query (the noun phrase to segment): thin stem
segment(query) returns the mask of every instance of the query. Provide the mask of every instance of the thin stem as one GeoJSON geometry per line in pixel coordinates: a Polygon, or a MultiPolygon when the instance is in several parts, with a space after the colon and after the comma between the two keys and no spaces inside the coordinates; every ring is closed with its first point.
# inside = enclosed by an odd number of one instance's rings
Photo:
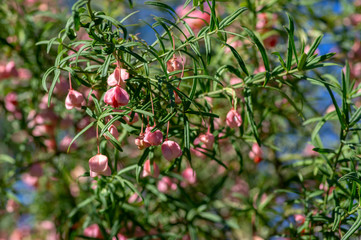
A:
{"type": "Polygon", "coordinates": [[[100,153],[100,147],[99,140],[98,127],[98,123],[96,127],[96,131],[97,145],[97,151],[99,155],[100,153]]]}
{"type": "Polygon", "coordinates": [[[172,35],[172,39],[173,47],[174,55],[173,53],[173,58],[175,58],[175,42],[173,32],[172,35]]]}
{"type": "Polygon", "coordinates": [[[168,139],[168,135],[169,131],[170,121],[168,121],[167,126],[166,139],[165,138],[166,142],[168,139]]]}
{"type": "Polygon", "coordinates": [[[88,0],[87,4],[87,8],[91,18],[92,20],[94,16],[91,8],[91,0],[88,0]]]}
{"type": "MultiPolygon", "coordinates": [[[[154,127],[156,124],[154,112],[154,107],[153,102],[151,88],[150,90],[150,98],[151,102],[152,110],[154,121],[154,127]]],[[[149,87],[151,87],[150,85],[149,87]]],[[[148,121],[149,123],[149,120],[148,121]]]]}
{"type": "Polygon", "coordinates": [[[180,84],[184,75],[185,68],[186,58],[183,60],[183,57],[181,53],[180,54],[180,55],[182,63],[182,70],[179,83],[178,84],[177,88],[179,89],[180,84]]]}
{"type": "Polygon", "coordinates": [[[73,90],[71,80],[71,74],[69,71],[69,89],[72,90],[73,90]]]}

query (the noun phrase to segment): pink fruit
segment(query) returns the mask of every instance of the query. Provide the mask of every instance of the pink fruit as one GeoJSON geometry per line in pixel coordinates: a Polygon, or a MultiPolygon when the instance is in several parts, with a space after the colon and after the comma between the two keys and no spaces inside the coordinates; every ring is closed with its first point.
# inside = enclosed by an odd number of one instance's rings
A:
{"type": "Polygon", "coordinates": [[[124,106],[128,104],[129,100],[129,96],[127,92],[118,85],[110,89],[105,93],[104,98],[104,102],[114,108],[116,108],[120,106],[124,106]]]}
{"type": "Polygon", "coordinates": [[[72,89],[69,89],[68,95],[67,96],[65,102],[66,109],[70,110],[74,108],[81,108],[81,106],[85,105],[85,101],[83,95],[79,92],[72,89]]]}
{"type": "Polygon", "coordinates": [[[228,113],[226,117],[226,121],[227,125],[231,128],[235,128],[240,127],[242,123],[242,119],[240,114],[234,109],[232,108],[228,113]]]}
{"type": "Polygon", "coordinates": [[[161,147],[162,153],[164,157],[165,158],[169,161],[173,160],[181,156],[182,156],[182,151],[178,143],[177,143],[173,141],[168,140],[164,142],[161,147]]]}

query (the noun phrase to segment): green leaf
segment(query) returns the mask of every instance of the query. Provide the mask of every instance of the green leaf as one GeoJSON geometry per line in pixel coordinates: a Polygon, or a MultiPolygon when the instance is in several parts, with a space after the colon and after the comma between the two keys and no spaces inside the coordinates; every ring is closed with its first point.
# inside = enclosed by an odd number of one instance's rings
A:
{"type": "Polygon", "coordinates": [[[143,153],[137,164],[136,173],[136,181],[139,182],[139,178],[141,173],[141,171],[143,164],[148,157],[150,150],[150,148],[146,148],[143,153]]]}
{"type": "MultiPolygon", "coordinates": [[[[110,142],[117,150],[121,152],[123,151],[121,146],[119,142],[113,135],[108,132],[105,133],[108,138],[109,138],[108,141],[110,141],[110,142]]],[[[105,125],[100,121],[97,121],[98,125],[101,129],[104,129],[105,125]]]]}
{"type": "Polygon", "coordinates": [[[80,203],[69,213],[68,217],[71,218],[82,208],[89,204],[94,200],[95,200],[96,195],[95,197],[95,195],[93,195],[91,196],[80,203]]]}
{"type": "Polygon", "coordinates": [[[222,218],[219,216],[215,214],[208,212],[203,212],[199,213],[199,216],[203,218],[212,222],[222,222],[222,218]]]}
{"type": "Polygon", "coordinates": [[[109,127],[116,121],[122,118],[122,116],[118,116],[120,115],[116,116],[111,119],[106,123],[102,129],[102,130],[99,135],[99,136],[103,136],[103,133],[104,135],[107,131],[108,132],[109,127]]]}
{"type": "Polygon", "coordinates": [[[358,172],[351,172],[349,173],[348,173],[341,177],[338,181],[342,181],[349,180],[356,182],[359,184],[361,184],[361,181],[358,174],[356,173],[358,172]]]}
{"type": "Polygon", "coordinates": [[[244,97],[246,105],[247,111],[246,111],[249,122],[250,122],[253,134],[259,146],[261,146],[261,142],[259,136],[259,134],[257,130],[257,126],[255,122],[254,117],[252,101],[251,96],[251,92],[249,88],[245,88],[244,91],[244,97]]]}
{"type": "Polygon", "coordinates": [[[243,172],[244,166],[243,162],[242,151],[238,143],[238,141],[233,138],[231,138],[231,143],[234,149],[237,154],[237,156],[239,160],[240,168],[238,172],[240,175],[243,172]]]}
{"type": "Polygon", "coordinates": [[[55,69],[55,72],[53,80],[49,90],[48,97],[48,106],[49,108],[51,104],[51,100],[52,94],[54,90],[55,86],[59,79],[61,71],[59,70],[61,69],[55,69]]]}
{"type": "Polygon", "coordinates": [[[98,69],[102,71],[101,72],[100,77],[103,78],[107,76],[108,75],[108,71],[110,64],[111,58],[112,60],[112,56],[111,54],[107,56],[105,61],[104,62],[104,63],[100,69],[98,69]]]}
{"type": "Polygon", "coordinates": [[[49,68],[44,74],[42,78],[42,85],[44,89],[44,90],[48,92],[46,81],[48,77],[51,73],[57,69],[55,66],[53,66],[49,68]]]}
{"type": "Polygon", "coordinates": [[[267,89],[271,89],[279,92],[283,97],[287,99],[287,100],[293,107],[297,112],[303,119],[305,118],[301,110],[302,109],[299,109],[295,103],[285,92],[280,89],[274,87],[266,86],[267,89]]]}
{"type": "Polygon", "coordinates": [[[285,63],[281,56],[279,52],[273,52],[272,54],[277,56],[279,60],[279,61],[284,69],[287,70],[285,63]]]}
{"type": "Polygon", "coordinates": [[[246,32],[252,40],[256,45],[258,49],[259,49],[262,56],[262,57],[266,71],[270,72],[270,67],[268,57],[266,53],[265,49],[263,45],[253,32],[249,29],[245,27],[243,27],[246,32]]]}
{"type": "Polygon", "coordinates": [[[328,91],[330,96],[331,96],[332,101],[336,109],[336,112],[338,116],[342,129],[346,129],[346,126],[344,118],[341,111],[340,110],[335,98],[330,88],[327,84],[324,84],[328,91]]]}
{"type": "Polygon", "coordinates": [[[119,176],[126,172],[136,169],[136,168],[138,165],[139,164],[134,164],[132,165],[131,165],[122,169],[118,171],[117,175],[119,176]]]}
{"type": "Polygon", "coordinates": [[[312,141],[315,141],[316,137],[317,137],[318,133],[322,127],[325,123],[336,115],[336,112],[332,111],[334,112],[331,112],[327,114],[323,117],[322,118],[317,124],[313,130],[313,133],[312,131],[311,137],[312,141]]]}
{"type": "Polygon", "coordinates": [[[123,182],[135,193],[141,198],[142,198],[143,201],[144,199],[142,195],[133,184],[129,181],[125,179],[123,179],[123,182]]]}
{"type": "Polygon", "coordinates": [[[197,115],[207,116],[208,117],[219,118],[219,115],[213,113],[205,112],[198,111],[188,110],[190,111],[186,111],[185,113],[197,115]]]}
{"type": "Polygon", "coordinates": [[[139,109],[136,109],[132,111],[134,112],[145,115],[145,116],[154,117],[153,113],[149,112],[139,109]]]}
{"type": "Polygon", "coordinates": [[[188,158],[191,163],[190,145],[190,124],[186,115],[187,114],[183,114],[184,124],[184,151],[188,158]]]}
{"type": "Polygon", "coordinates": [[[141,11],[137,11],[133,12],[129,14],[121,20],[118,22],[122,23],[132,16],[133,15],[138,13],[141,11]]]}
{"type": "Polygon", "coordinates": [[[321,36],[317,37],[311,46],[310,49],[307,54],[308,55],[308,59],[313,56],[314,53],[317,49],[322,40],[323,36],[324,35],[319,35],[321,36]]]}
{"type": "Polygon", "coordinates": [[[109,16],[98,14],[100,15],[96,15],[97,19],[98,18],[104,19],[109,21],[115,26],[118,28],[121,28],[123,32],[124,38],[125,40],[127,37],[127,29],[117,20],[109,16]]]}
{"type": "MultiPolygon", "coordinates": [[[[117,48],[121,51],[123,51],[131,55],[140,61],[144,63],[148,62],[142,57],[138,54],[133,51],[130,50],[122,46],[120,46],[117,48]]],[[[149,52],[149,49],[148,50],[149,52]]]]}
{"type": "Polygon", "coordinates": [[[95,122],[92,122],[85,127],[73,138],[68,147],[67,151],[68,153],[73,142],[83,134],[95,124],[97,122],[93,121],[95,122]]]}
{"type": "MultiPolygon", "coordinates": [[[[289,29],[287,28],[285,28],[289,36],[287,37],[289,37],[288,41],[292,51],[295,56],[296,61],[297,65],[299,63],[298,58],[297,51],[295,47],[294,34],[294,22],[292,18],[289,14],[287,14],[289,22],[289,29]]],[[[291,58],[291,63],[292,61],[292,53],[290,54],[291,58]]]]}
{"type": "Polygon", "coordinates": [[[235,21],[239,15],[243,13],[243,12],[247,10],[247,8],[246,7],[242,7],[240,8],[239,8],[231,14],[223,19],[219,24],[219,28],[222,29],[228,26],[234,22],[232,21],[235,21]]]}
{"type": "Polygon", "coordinates": [[[154,132],[159,129],[164,125],[173,117],[177,114],[177,111],[173,111],[175,112],[170,112],[160,120],[158,124],[153,128],[151,132],[154,132]]]}
{"type": "Polygon", "coordinates": [[[148,1],[143,4],[154,6],[160,8],[161,8],[167,11],[168,12],[173,13],[177,14],[176,13],[173,8],[166,4],[161,2],[148,1]]]}
{"type": "Polygon", "coordinates": [[[94,94],[92,92],[91,96],[94,103],[95,107],[98,112],[98,114],[102,113],[102,111],[98,100],[94,94]]]}
{"type": "Polygon", "coordinates": [[[352,116],[350,120],[350,127],[354,126],[361,118],[361,107],[359,107],[352,116]]]}
{"type": "Polygon", "coordinates": [[[209,24],[209,30],[212,31],[219,27],[218,20],[216,16],[216,12],[215,7],[216,9],[216,4],[215,0],[212,0],[212,4],[209,3],[209,0],[207,0],[208,5],[211,11],[211,16],[209,24]]]}
{"type": "Polygon", "coordinates": [[[242,58],[236,50],[237,49],[235,49],[230,45],[226,43],[224,44],[229,48],[236,59],[243,72],[247,75],[245,76],[249,76],[249,73],[245,64],[242,58]]]}
{"type": "Polygon", "coordinates": [[[183,8],[184,10],[189,4],[192,0],[188,0],[184,3],[183,8]]]}
{"type": "Polygon", "coordinates": [[[57,37],[55,37],[53,38],[48,41],[47,48],[47,54],[49,54],[51,48],[54,43],[55,40],[57,40],[57,37]]]}
{"type": "Polygon", "coordinates": [[[303,70],[304,67],[308,56],[306,53],[302,53],[301,58],[297,67],[299,71],[303,70]]]}
{"type": "Polygon", "coordinates": [[[319,153],[324,154],[331,153],[335,153],[335,151],[331,149],[321,148],[313,148],[312,150],[319,153]]]}
{"type": "Polygon", "coordinates": [[[286,68],[288,72],[291,68],[292,62],[293,53],[292,49],[292,45],[291,41],[293,41],[293,38],[292,40],[289,33],[288,36],[288,41],[287,56],[286,68]]]}
{"type": "Polygon", "coordinates": [[[340,206],[338,206],[334,209],[333,214],[334,221],[333,224],[332,231],[336,231],[339,226],[341,220],[342,214],[343,216],[342,212],[342,208],[341,210],[340,206]]]}
{"type": "Polygon", "coordinates": [[[15,159],[8,155],[4,154],[0,154],[0,162],[6,162],[12,164],[16,163],[15,162],[15,159]]]}
{"type": "Polygon", "coordinates": [[[210,64],[211,56],[211,43],[210,38],[208,34],[209,33],[205,33],[204,38],[206,53],[207,64],[210,64]]]}
{"type": "Polygon", "coordinates": [[[357,210],[357,217],[354,223],[344,236],[343,236],[341,240],[346,240],[350,238],[358,229],[359,231],[359,229],[361,225],[361,210],[359,207],[357,210]]]}

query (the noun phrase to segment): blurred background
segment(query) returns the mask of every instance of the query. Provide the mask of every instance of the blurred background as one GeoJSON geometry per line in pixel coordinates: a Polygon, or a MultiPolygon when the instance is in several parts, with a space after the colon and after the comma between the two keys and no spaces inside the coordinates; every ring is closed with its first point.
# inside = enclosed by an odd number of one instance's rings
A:
{"type": "MultiPolygon", "coordinates": [[[[289,76],[284,78],[293,85],[285,91],[302,110],[303,119],[281,94],[260,89],[253,96],[255,116],[262,124],[258,126],[264,146],[256,150],[253,142],[225,127],[225,117],[231,106],[225,98],[215,97],[212,101],[199,97],[199,103],[208,102],[221,119],[210,124],[216,136],[215,156],[226,164],[227,170],[197,150],[197,130],[192,130],[193,165],[197,178],[196,183],[187,182],[184,172],[189,166],[184,156],[178,171],[170,171],[159,150],[153,156],[161,171],[161,176],[143,178],[137,184],[133,173],[126,177],[144,197],[142,201],[133,189],[123,187],[108,178],[89,178],[88,159],[96,153],[95,129],[91,128],[76,140],[67,151],[72,139],[92,121],[83,111],[65,109],[64,103],[69,87],[67,74],[63,71],[55,87],[50,106],[48,106],[48,96],[42,85],[42,79],[47,70],[54,65],[60,49],[56,39],[50,47],[44,42],[57,37],[66,25],[75,1],[29,0],[5,0],[0,3],[0,233],[0,239],[80,239],[105,238],[105,232],[117,239],[187,239],[196,236],[201,239],[298,239],[309,225],[304,224],[307,214],[322,207],[325,192],[331,191],[322,172],[323,157],[312,149],[318,144],[327,149],[336,149],[339,143],[340,124],[333,118],[314,134],[316,121],[304,125],[305,120],[335,112],[329,92],[323,87],[289,76]],[[236,135],[233,140],[226,137],[236,135]],[[258,162],[255,155],[261,155],[258,162]]],[[[228,28],[235,33],[241,33],[241,26],[247,26],[257,32],[267,50],[272,67],[279,66],[278,57],[271,52],[279,52],[285,60],[287,49],[287,34],[283,27],[289,25],[286,12],[294,18],[297,49],[309,49],[314,39],[323,34],[323,39],[315,53],[322,55],[332,52],[337,53],[330,61],[339,65],[316,69],[308,73],[311,78],[320,74],[332,82],[340,82],[342,70],[347,60],[350,65],[351,77],[355,82],[352,104],[361,106],[361,92],[357,91],[361,76],[361,0],[321,1],[296,0],[217,1],[217,14],[225,17],[241,6],[249,8],[228,28]]],[[[92,8],[119,20],[132,13],[123,23],[134,39],[151,44],[158,38],[150,25],[155,24],[154,16],[174,21],[168,12],[139,0],[127,1],[114,0],[110,1],[92,1],[92,8]]],[[[122,130],[118,139],[124,150],[121,154],[106,141],[101,141],[102,152],[118,162],[118,170],[137,163],[143,153],[134,146],[135,135],[122,130]]],[[[245,38],[234,37],[227,40],[244,57],[247,67],[255,74],[265,71],[257,54],[245,38]]],[[[223,45],[214,43],[209,70],[213,75],[222,64],[236,61],[223,45]]],[[[322,226],[315,223],[307,233],[321,239],[334,233],[317,229],[322,226]]],[[[182,16],[184,2],[176,0],[165,2],[182,16]]],[[[76,33],[76,41],[90,41],[87,32],[82,29],[76,33]]],[[[227,73],[221,81],[226,85],[234,85],[236,76],[227,73]]],[[[90,88],[78,81],[77,90],[89,96],[90,88]]],[[[332,209],[326,206],[324,217],[332,218],[332,209]]],[[[161,34],[165,31],[158,25],[155,29],[161,34]]],[[[341,98],[335,93],[337,102],[341,105],[341,98]]],[[[236,92],[239,99],[244,97],[242,92],[236,92]]],[[[140,129],[139,121],[134,123],[135,128],[140,129]]],[[[88,106],[95,106],[89,99],[88,106]]],[[[178,39],[182,35],[175,30],[178,39]]],[[[102,96],[99,90],[98,100],[102,96]]],[[[183,88],[189,90],[191,85],[183,88]]]]}

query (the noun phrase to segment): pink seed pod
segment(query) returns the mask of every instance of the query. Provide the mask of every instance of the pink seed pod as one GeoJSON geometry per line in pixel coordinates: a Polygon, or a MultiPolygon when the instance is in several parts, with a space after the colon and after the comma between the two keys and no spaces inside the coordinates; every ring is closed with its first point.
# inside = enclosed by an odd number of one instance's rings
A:
{"type": "Polygon", "coordinates": [[[44,142],[44,144],[48,152],[54,152],[56,149],[56,143],[55,139],[45,139],[44,142]]]}
{"type": "Polygon", "coordinates": [[[128,202],[128,203],[132,204],[130,203],[138,203],[142,201],[141,197],[138,197],[140,196],[136,193],[135,193],[129,197],[128,202]]]}
{"type": "Polygon", "coordinates": [[[296,214],[294,215],[295,221],[297,226],[301,226],[305,221],[305,216],[302,214],[296,214]]]}
{"type": "MultiPolygon", "coordinates": [[[[206,159],[207,156],[204,154],[205,150],[198,147],[193,148],[191,147],[190,149],[191,153],[202,159],[206,159]]],[[[200,147],[205,148],[206,148],[206,147],[204,144],[200,147]]]]}
{"type": "MultiPolygon", "coordinates": [[[[183,20],[190,26],[190,28],[195,32],[197,32],[204,26],[208,23],[210,22],[210,14],[199,10],[195,10],[188,15],[189,16],[183,20]]],[[[176,8],[176,11],[178,15],[183,16],[190,11],[191,7],[182,8],[184,7],[182,6],[180,6],[176,8]]],[[[204,9],[205,11],[209,11],[210,10],[208,6],[209,5],[204,5],[204,9]]]]}
{"type": "Polygon", "coordinates": [[[315,157],[320,156],[318,155],[320,154],[312,149],[316,147],[312,145],[308,143],[307,143],[302,153],[303,153],[304,156],[309,157],[315,157]]]}
{"type": "Polygon", "coordinates": [[[144,140],[144,141],[152,146],[160,145],[162,143],[163,139],[163,135],[161,131],[159,130],[154,131],[156,132],[151,132],[151,130],[155,127],[152,127],[148,126],[145,131],[144,140]]]}
{"type": "Polygon", "coordinates": [[[93,224],[84,229],[84,233],[83,231],[84,236],[94,238],[103,238],[101,232],[101,231],[98,225],[97,224],[93,224]]]}
{"type": "Polygon", "coordinates": [[[131,119],[132,112],[129,113],[129,114],[123,117],[123,119],[126,123],[131,125],[132,124],[136,123],[139,119],[139,115],[136,113],[135,113],[132,121],[130,121],[131,119]]]}
{"type": "Polygon", "coordinates": [[[85,100],[82,94],[79,92],[72,89],[69,89],[69,91],[65,101],[65,105],[66,109],[70,110],[74,108],[81,108],[81,106],[85,105],[85,100]]]}
{"type": "Polygon", "coordinates": [[[159,181],[157,185],[158,191],[163,192],[163,193],[167,192],[171,190],[173,190],[173,191],[177,189],[177,187],[176,183],[173,182],[172,179],[166,176],[164,177],[159,181]]]}
{"type": "Polygon", "coordinates": [[[109,86],[114,86],[119,85],[123,88],[127,87],[126,86],[126,84],[125,80],[129,79],[129,74],[127,70],[126,69],[122,69],[118,67],[116,67],[116,68],[112,74],[108,77],[107,82],[109,86]]]}
{"type": "Polygon", "coordinates": [[[264,44],[267,49],[275,47],[277,45],[279,37],[278,35],[272,35],[263,40],[264,44]]]}
{"type": "Polygon", "coordinates": [[[240,114],[234,109],[232,108],[228,113],[226,117],[226,121],[227,125],[231,128],[235,128],[240,127],[242,123],[242,119],[240,114]]]}
{"type": "Polygon", "coordinates": [[[252,149],[249,153],[249,157],[254,160],[255,163],[258,163],[262,161],[263,159],[263,152],[261,148],[258,144],[259,143],[255,143],[252,145],[252,149]]]}
{"type": "Polygon", "coordinates": [[[110,89],[105,93],[104,98],[104,102],[114,108],[116,108],[120,106],[124,106],[128,104],[129,100],[129,96],[127,92],[118,85],[110,89]]]}
{"type": "Polygon", "coordinates": [[[30,80],[32,76],[31,70],[30,72],[29,70],[24,68],[20,68],[19,70],[18,68],[18,78],[21,80],[30,80]]]}
{"type": "Polygon", "coordinates": [[[13,199],[10,199],[7,201],[6,210],[9,213],[15,212],[18,208],[19,210],[20,204],[19,206],[18,202],[13,199]]]}
{"type": "Polygon", "coordinates": [[[164,142],[161,147],[162,153],[164,157],[165,158],[169,161],[173,160],[181,156],[182,156],[182,151],[178,143],[177,143],[173,141],[168,140],[164,142]]]}
{"type": "Polygon", "coordinates": [[[336,109],[334,105],[332,104],[329,106],[328,107],[325,112],[325,114],[327,114],[335,111],[336,109]]]}
{"type": "Polygon", "coordinates": [[[117,236],[117,238],[115,237],[112,238],[112,240],[117,240],[115,239],[122,240],[127,240],[127,237],[123,235],[120,233],[118,233],[117,236]]]}
{"type": "MultiPolygon", "coordinates": [[[[114,138],[118,139],[119,135],[119,133],[117,129],[114,125],[111,125],[108,129],[109,133],[113,135],[114,137],[114,138]]],[[[107,140],[110,140],[110,136],[109,138],[105,133],[104,136],[107,140]]]]}
{"type": "Polygon", "coordinates": [[[146,160],[144,164],[143,169],[142,177],[153,176],[154,178],[158,178],[160,172],[159,169],[158,165],[154,162],[153,163],[153,174],[152,172],[149,158],[148,160],[146,160]]]}
{"type": "Polygon", "coordinates": [[[43,124],[45,125],[36,125],[33,130],[32,132],[33,136],[41,136],[52,135],[54,134],[54,130],[53,126],[47,125],[43,124]]]}
{"type": "Polygon", "coordinates": [[[108,166],[108,160],[107,156],[100,154],[98,154],[89,159],[89,166],[90,170],[96,173],[102,173],[106,171],[108,166]]]}
{"type": "Polygon", "coordinates": [[[108,165],[107,165],[106,169],[102,172],[94,172],[90,170],[90,177],[96,177],[101,175],[104,176],[110,176],[111,174],[111,170],[108,165]]]}
{"type": "Polygon", "coordinates": [[[200,142],[204,143],[207,149],[212,149],[213,147],[214,141],[215,139],[213,134],[209,132],[205,133],[207,134],[202,134],[198,137],[200,141],[200,142]]]}
{"type": "Polygon", "coordinates": [[[53,108],[54,106],[54,105],[52,102],[49,107],[48,105],[48,94],[45,94],[42,98],[38,106],[39,106],[39,109],[44,110],[48,110],[46,109],[53,108]]]}
{"type": "Polygon", "coordinates": [[[32,164],[29,170],[30,175],[32,176],[39,177],[43,176],[43,169],[40,163],[35,163],[37,164],[32,164]]]}
{"type": "Polygon", "coordinates": [[[16,93],[15,92],[11,92],[5,96],[4,100],[5,104],[5,108],[10,112],[15,112],[17,110],[18,102],[18,97],[16,93]]]}
{"type": "Polygon", "coordinates": [[[14,61],[10,61],[5,65],[0,65],[0,80],[3,79],[5,79],[11,77],[16,77],[18,76],[18,72],[16,68],[16,65],[14,61]]]}
{"type": "Polygon", "coordinates": [[[167,72],[170,73],[175,71],[182,70],[182,65],[180,61],[175,57],[171,58],[167,63],[167,72]]]}
{"type": "Polygon", "coordinates": [[[182,183],[183,186],[194,184],[196,183],[196,172],[191,168],[190,167],[186,168],[182,173],[182,176],[184,180],[182,183]]]}
{"type": "Polygon", "coordinates": [[[146,148],[152,145],[150,145],[150,144],[144,141],[144,134],[142,134],[135,139],[135,143],[138,147],[139,150],[145,149],[146,148]]]}
{"type": "Polygon", "coordinates": [[[258,20],[256,25],[256,29],[261,30],[265,28],[266,28],[266,27],[268,23],[268,18],[266,13],[261,13],[257,15],[257,18],[258,20]]]}
{"type": "Polygon", "coordinates": [[[34,119],[35,123],[36,124],[40,125],[45,124],[51,125],[56,122],[57,118],[56,114],[52,111],[52,110],[49,109],[45,110],[36,115],[34,119]]]}

